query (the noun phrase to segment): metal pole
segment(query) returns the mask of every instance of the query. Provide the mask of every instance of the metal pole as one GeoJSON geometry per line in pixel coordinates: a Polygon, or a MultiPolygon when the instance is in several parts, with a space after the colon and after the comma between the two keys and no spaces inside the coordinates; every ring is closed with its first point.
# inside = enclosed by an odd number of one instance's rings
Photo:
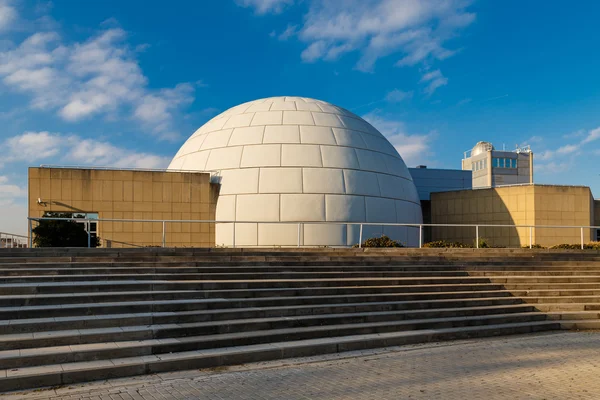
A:
{"type": "Polygon", "coordinates": [[[9,247],[14,248],[14,242],[15,238],[12,234],[11,237],[11,246],[9,247]]]}
{"type": "Polygon", "coordinates": [[[531,250],[532,246],[532,235],[533,229],[530,225],[529,230],[529,247],[531,250]]]}
{"type": "Polygon", "coordinates": [[[360,223],[359,236],[359,248],[363,247],[362,246],[363,227],[362,223],[361,225],[360,223]]]}
{"type": "Polygon", "coordinates": [[[235,222],[233,222],[233,234],[232,247],[234,248],[236,247],[235,232],[235,222]]]}
{"type": "Polygon", "coordinates": [[[88,245],[88,246],[86,247],[91,248],[91,235],[90,231],[91,225],[90,227],[90,222],[88,219],[87,224],[87,225],[88,245]]]}
{"type": "Polygon", "coordinates": [[[166,246],[166,222],[164,221],[162,221],[162,247],[165,248],[166,246]]]}
{"type": "Polygon", "coordinates": [[[476,225],[476,248],[479,248],[479,227],[480,226],[476,225]]]}
{"type": "Polygon", "coordinates": [[[301,223],[298,223],[297,241],[297,247],[300,247],[301,243],[301,223]]]}
{"type": "Polygon", "coordinates": [[[419,248],[422,248],[423,240],[423,226],[421,225],[419,225],[419,248]]]}
{"type": "Polygon", "coordinates": [[[583,227],[580,228],[581,244],[581,249],[584,249],[584,231],[583,227]]]}
{"type": "Polygon", "coordinates": [[[33,220],[29,219],[29,248],[31,248],[33,247],[32,238],[32,221],[33,220]]]}

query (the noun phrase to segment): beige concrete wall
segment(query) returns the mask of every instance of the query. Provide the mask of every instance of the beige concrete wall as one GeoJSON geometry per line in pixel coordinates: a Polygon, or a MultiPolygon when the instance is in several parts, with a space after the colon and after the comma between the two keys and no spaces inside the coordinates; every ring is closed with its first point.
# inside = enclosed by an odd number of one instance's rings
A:
{"type": "MultiPolygon", "coordinates": [[[[593,199],[589,188],[585,187],[563,186],[535,186],[535,219],[537,225],[583,226],[593,225],[593,199]]],[[[562,229],[540,228],[535,231],[536,242],[542,244],[575,243],[581,243],[581,230],[577,228],[566,228],[562,229]]],[[[593,240],[590,229],[584,229],[584,242],[593,240]]]]}
{"type": "MultiPolygon", "coordinates": [[[[209,174],[197,173],[109,170],[46,168],[29,168],[29,217],[42,217],[45,211],[99,213],[99,219],[195,220],[214,220],[219,185],[211,184],[209,174]],[[43,200],[43,204],[36,203],[38,198],[43,200]]],[[[147,246],[158,246],[162,244],[162,223],[104,222],[98,222],[98,235],[102,240],[102,245],[114,247],[147,246]]],[[[166,223],[167,245],[175,247],[205,247],[214,245],[214,224],[166,223]]]]}
{"type": "MultiPolygon", "coordinates": [[[[543,185],[524,185],[485,189],[438,193],[432,193],[431,202],[432,224],[487,224],[510,225],[549,225],[570,226],[579,225],[590,226],[593,216],[593,205],[589,188],[543,185]]],[[[530,228],[508,228],[504,227],[488,228],[481,227],[479,236],[488,239],[489,243],[495,246],[517,247],[529,244],[530,228]]],[[[562,243],[580,243],[580,230],[567,228],[538,228],[531,231],[533,243],[549,246],[562,243]]],[[[475,238],[475,228],[434,228],[432,236],[433,240],[449,240],[472,244],[475,238]]],[[[584,230],[584,240],[589,242],[592,238],[590,230],[584,230]]]]}

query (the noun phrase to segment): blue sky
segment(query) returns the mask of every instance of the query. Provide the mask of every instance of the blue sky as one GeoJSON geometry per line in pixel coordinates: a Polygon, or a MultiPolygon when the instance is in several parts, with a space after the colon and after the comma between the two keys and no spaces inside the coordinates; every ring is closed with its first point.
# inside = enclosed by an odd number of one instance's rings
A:
{"type": "Polygon", "coordinates": [[[239,103],[262,97],[283,95],[319,98],[344,107],[369,120],[390,139],[410,166],[421,164],[443,168],[459,168],[462,154],[480,140],[492,141],[497,148],[513,149],[518,144],[530,144],[535,154],[535,182],[589,185],[596,196],[600,196],[600,178],[597,166],[600,155],[600,36],[597,20],[600,2],[529,1],[407,0],[229,0],[192,2],[179,0],[168,3],[146,0],[29,1],[23,0],[0,0],[0,230],[19,232],[25,231],[27,167],[43,164],[113,166],[151,168],[165,167],[187,137],[209,118],[239,103]]]}

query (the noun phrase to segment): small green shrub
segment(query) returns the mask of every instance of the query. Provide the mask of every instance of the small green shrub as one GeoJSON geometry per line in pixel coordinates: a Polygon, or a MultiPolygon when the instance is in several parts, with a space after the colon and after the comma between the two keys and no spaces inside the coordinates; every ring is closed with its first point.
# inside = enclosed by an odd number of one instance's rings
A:
{"type": "MultiPolygon", "coordinates": [[[[403,244],[390,238],[385,235],[380,236],[382,237],[371,238],[367,239],[362,243],[361,247],[370,248],[393,248],[404,247],[403,244]]],[[[360,246],[356,244],[352,247],[357,248],[360,246]]]]}
{"type": "Polygon", "coordinates": [[[491,247],[487,239],[483,238],[478,238],[478,246],[474,246],[474,247],[483,248],[489,248],[491,247]]]}
{"type": "Polygon", "coordinates": [[[449,242],[444,240],[440,240],[438,241],[434,241],[423,244],[424,249],[425,248],[472,248],[473,246],[471,245],[459,242],[449,242]]]}
{"type": "MultiPolygon", "coordinates": [[[[560,244],[549,247],[551,249],[569,249],[576,250],[581,249],[581,244],[560,244]]],[[[584,243],[583,249],[585,249],[600,250],[600,242],[589,242],[585,244],[584,243]]]]}
{"type": "Polygon", "coordinates": [[[552,246],[551,245],[550,249],[581,249],[581,245],[579,244],[560,244],[552,246]]]}
{"type": "MultiPolygon", "coordinates": [[[[531,248],[534,249],[545,249],[547,248],[539,244],[532,244],[531,248]]],[[[530,248],[529,245],[525,245],[521,247],[524,249],[528,249],[530,248]]]]}

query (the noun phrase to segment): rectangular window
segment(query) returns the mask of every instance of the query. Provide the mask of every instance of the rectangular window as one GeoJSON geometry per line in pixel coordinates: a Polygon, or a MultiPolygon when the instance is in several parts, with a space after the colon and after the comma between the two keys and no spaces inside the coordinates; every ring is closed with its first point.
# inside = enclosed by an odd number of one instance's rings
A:
{"type": "Polygon", "coordinates": [[[494,168],[498,168],[499,166],[499,159],[497,158],[493,158],[493,166],[494,168]]]}

